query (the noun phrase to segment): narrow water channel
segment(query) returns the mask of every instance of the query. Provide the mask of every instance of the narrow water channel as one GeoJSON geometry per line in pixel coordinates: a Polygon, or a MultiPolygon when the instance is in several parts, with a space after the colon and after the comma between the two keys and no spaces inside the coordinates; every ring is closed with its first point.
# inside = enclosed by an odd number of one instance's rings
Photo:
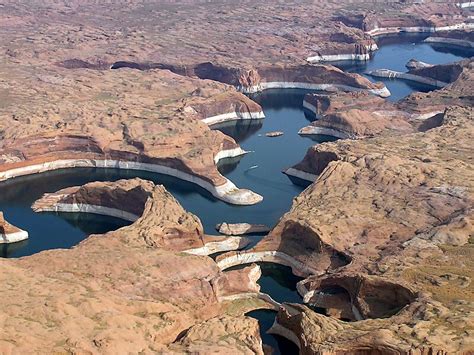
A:
{"type": "Polygon", "coordinates": [[[430,36],[427,34],[406,34],[402,35],[381,36],[376,39],[379,49],[373,55],[372,60],[365,62],[335,62],[333,64],[347,72],[352,72],[362,74],[372,81],[383,81],[392,94],[387,100],[397,101],[407,96],[414,91],[427,92],[433,89],[431,86],[424,85],[419,83],[402,80],[383,78],[374,78],[364,74],[370,71],[377,69],[389,69],[402,72],[407,72],[406,64],[411,59],[416,59],[431,64],[444,64],[461,60],[474,55],[474,51],[465,50],[454,47],[446,47],[433,44],[423,43],[423,40],[430,36]]]}
{"type": "Polygon", "coordinates": [[[272,348],[272,355],[294,355],[299,353],[299,349],[294,343],[287,339],[283,337],[277,335],[267,334],[267,331],[270,329],[274,322],[276,314],[276,311],[264,309],[259,309],[247,313],[246,315],[253,318],[257,319],[259,323],[262,341],[264,345],[268,346],[272,348]]]}
{"type": "MultiPolygon", "coordinates": [[[[303,278],[296,276],[292,273],[291,268],[283,265],[269,262],[259,262],[258,265],[260,266],[262,275],[257,282],[260,287],[260,292],[271,295],[274,300],[280,303],[286,302],[291,303],[301,303],[302,299],[297,290],[296,286],[299,281],[303,280],[303,278]]],[[[242,269],[248,265],[238,265],[227,269],[227,271],[242,269]]]]}
{"type": "MultiPolygon", "coordinates": [[[[251,96],[263,106],[266,118],[260,121],[228,123],[214,127],[235,138],[245,150],[252,152],[238,161],[230,161],[219,166],[221,172],[239,187],[248,188],[264,196],[264,202],[253,206],[232,206],[215,199],[206,191],[186,182],[158,174],[110,169],[76,169],[51,172],[20,178],[0,184],[0,208],[8,221],[29,232],[30,240],[10,245],[0,245],[0,257],[20,257],[34,254],[43,250],[72,247],[92,233],[103,233],[124,226],[126,222],[110,217],[71,213],[34,213],[29,206],[44,193],[56,191],[67,186],[81,185],[91,181],[113,181],[124,178],[141,177],[164,185],[186,209],[201,218],[206,234],[216,234],[214,227],[219,222],[239,222],[262,223],[272,227],[285,212],[289,210],[293,199],[304,188],[293,184],[281,171],[301,160],[307,148],[319,142],[298,136],[298,130],[309,123],[302,108],[303,98],[306,92],[301,90],[272,90],[251,96]],[[276,130],[285,132],[282,137],[266,138],[265,133],[276,130]]],[[[436,64],[459,60],[469,55],[454,49],[436,48],[420,42],[425,36],[402,36],[394,38],[379,38],[379,48],[372,60],[366,63],[342,62],[334,64],[348,71],[362,73],[378,68],[406,71],[405,64],[413,58],[429,63],[436,64]]],[[[262,264],[261,289],[280,302],[302,302],[295,288],[296,278],[282,266],[262,264]]],[[[255,311],[248,314],[260,320],[263,339],[265,343],[288,353],[287,341],[264,333],[273,323],[274,315],[271,311],[255,311]]],[[[431,88],[404,81],[386,79],[385,83],[391,92],[390,100],[399,100],[414,91],[426,91],[431,88]]],[[[254,244],[262,237],[253,236],[254,244]]],[[[321,140],[331,140],[327,137],[321,140]]]]}
{"type": "MultiPolygon", "coordinates": [[[[293,184],[281,171],[299,161],[308,147],[316,143],[311,139],[298,137],[297,131],[309,122],[301,108],[305,91],[291,91],[279,90],[258,95],[255,99],[262,104],[267,117],[257,128],[253,122],[242,122],[248,126],[234,125],[232,131],[251,129],[252,133],[244,135],[238,138],[244,150],[252,151],[240,161],[222,165],[221,169],[224,174],[240,187],[249,188],[264,196],[264,202],[251,206],[236,206],[227,204],[214,198],[206,191],[193,184],[160,174],[112,169],[77,169],[61,170],[19,178],[0,184],[0,208],[8,221],[30,233],[30,239],[20,244],[3,245],[1,257],[16,257],[29,255],[48,249],[72,247],[92,233],[103,233],[126,224],[113,218],[86,214],[68,213],[34,213],[31,209],[31,204],[45,192],[53,192],[68,186],[81,185],[91,181],[113,181],[125,178],[140,177],[165,185],[185,209],[195,214],[201,219],[206,233],[216,235],[215,224],[222,222],[238,222],[261,223],[273,226],[284,213],[290,208],[293,198],[301,192],[303,188],[293,184]],[[264,133],[277,129],[285,132],[284,136],[272,138],[266,137],[264,133]],[[258,166],[251,170],[247,170],[253,166],[258,166]]],[[[261,236],[252,237],[255,243],[261,236]]]]}

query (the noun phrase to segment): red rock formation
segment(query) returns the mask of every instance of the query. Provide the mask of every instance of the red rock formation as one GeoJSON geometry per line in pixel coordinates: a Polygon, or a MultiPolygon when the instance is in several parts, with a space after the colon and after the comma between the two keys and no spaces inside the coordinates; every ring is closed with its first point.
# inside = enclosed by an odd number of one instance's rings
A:
{"type": "Polygon", "coordinates": [[[22,241],[28,238],[28,232],[21,229],[9,223],[5,220],[2,212],[0,210],[0,244],[4,244],[13,243],[17,242],[22,241]]]}
{"type": "Polygon", "coordinates": [[[244,153],[232,138],[211,130],[199,121],[203,114],[210,112],[209,105],[218,107],[211,114],[217,114],[217,109],[232,110],[221,114],[235,113],[237,107],[242,113],[249,109],[259,109],[258,105],[227,86],[211,82],[205,83],[163,71],[146,74],[130,73],[117,74],[131,86],[119,89],[114,82],[118,76],[108,72],[102,76],[100,82],[94,83],[97,77],[90,71],[85,74],[92,86],[84,90],[82,101],[78,102],[71,93],[73,72],[62,72],[67,77],[61,79],[61,85],[53,90],[52,83],[43,81],[38,84],[46,93],[42,100],[32,102],[28,99],[29,91],[16,92],[23,100],[15,108],[15,114],[11,114],[5,106],[1,112],[0,130],[4,139],[0,143],[0,181],[16,176],[60,168],[80,166],[115,167],[150,170],[167,174],[193,182],[208,190],[215,196],[231,203],[243,204],[260,202],[261,197],[245,190],[239,191],[218,172],[215,163],[223,156],[238,156],[244,153]],[[131,80],[137,75],[145,80],[156,79],[153,90],[142,85],[132,88],[131,80]],[[63,121],[64,116],[71,117],[63,121]],[[150,91],[154,94],[146,96],[150,91]]]}
{"type": "MultiPolygon", "coordinates": [[[[353,320],[379,317],[376,321],[347,324],[327,319],[301,307],[280,312],[279,324],[295,333],[295,337],[285,334],[291,338],[307,339],[301,345],[309,354],[321,351],[357,351],[363,348],[369,351],[422,351],[429,350],[468,353],[474,346],[468,337],[462,336],[452,341],[460,328],[469,326],[472,317],[466,313],[473,295],[460,280],[470,280],[473,275],[465,270],[472,255],[471,241],[473,236],[474,206],[472,167],[469,156],[470,138],[474,129],[472,108],[452,108],[446,112],[441,126],[421,133],[357,141],[342,141],[315,146],[306,157],[306,162],[316,158],[312,166],[323,170],[314,184],[297,197],[290,212],[284,216],[274,230],[247,254],[275,251],[289,255],[295,260],[294,267],[313,267],[316,275],[301,283],[299,288],[306,300],[320,307],[328,307],[328,314],[353,320]],[[328,251],[350,256],[350,264],[334,264],[328,261],[328,251]],[[382,343],[370,336],[377,329],[388,329],[382,343]],[[325,296],[325,291],[337,288],[341,292],[337,297],[325,296]],[[338,159],[332,161],[323,169],[321,162],[327,155],[338,159]],[[402,340],[409,333],[408,329],[417,329],[408,342],[402,340]],[[432,323],[443,325],[435,331],[429,330],[432,323]],[[326,299],[319,300],[320,291],[326,299]],[[470,301],[457,303],[459,299],[470,301]],[[459,329],[456,323],[463,324],[459,329]]],[[[218,260],[223,264],[226,254],[218,260]]]]}
{"type": "MultiPolygon", "coordinates": [[[[41,170],[55,167],[47,164],[58,159],[74,159],[76,167],[116,159],[166,166],[199,178],[216,188],[227,184],[214,165],[222,149],[241,153],[233,140],[211,130],[201,121],[207,114],[228,114],[213,107],[249,113],[257,107],[232,88],[214,80],[256,90],[271,80],[297,80],[307,84],[332,84],[324,89],[337,90],[336,83],[362,89],[382,89],[359,76],[346,74],[328,66],[306,66],[307,57],[329,55],[360,55],[363,60],[373,48],[373,40],[364,33],[382,26],[397,26],[372,33],[398,32],[401,26],[450,26],[467,21],[469,14],[454,3],[323,2],[279,3],[258,0],[245,7],[237,2],[141,3],[82,2],[54,3],[39,1],[2,3],[0,19],[0,77],[0,172],[2,179],[11,178],[11,170],[41,164],[41,170]],[[122,70],[108,70],[114,64],[122,70]]],[[[362,286],[347,275],[366,278],[368,273],[384,278],[382,283],[362,283],[378,299],[385,296],[379,289],[404,290],[390,286],[405,281],[414,289],[432,293],[410,303],[405,311],[387,320],[377,319],[347,324],[300,307],[278,320],[285,328],[297,329],[303,352],[469,352],[473,347],[470,342],[471,308],[470,277],[474,259],[470,245],[462,245],[471,234],[471,171],[469,157],[472,134],[468,111],[449,112],[427,132],[396,137],[324,145],[307,167],[323,170],[325,163],[333,160],[317,182],[295,201],[295,207],[256,249],[267,256],[313,273],[338,272],[344,267],[349,294],[358,295],[352,288],[362,286]]],[[[240,316],[245,305],[220,303],[217,295],[234,296],[254,279],[249,270],[231,274],[228,280],[211,259],[174,251],[202,244],[200,223],[177,207],[164,191],[155,187],[143,217],[131,226],[100,236],[92,236],[73,249],[49,251],[17,260],[0,260],[0,281],[4,286],[0,300],[2,332],[0,352],[65,352],[114,353],[165,352],[261,352],[256,322],[240,316]],[[232,308],[237,317],[225,315],[232,308]],[[166,203],[173,205],[167,214],[166,203]]],[[[464,67],[459,79],[440,92],[413,95],[396,107],[405,112],[422,115],[454,105],[472,106],[472,70],[464,67]]],[[[365,297],[369,314],[375,310],[365,297]]]]}
{"type": "MultiPolygon", "coordinates": [[[[356,138],[369,137],[386,134],[405,134],[418,130],[423,131],[437,126],[441,123],[443,110],[451,104],[469,104],[470,98],[460,95],[460,90],[449,86],[446,90],[427,94],[416,93],[396,103],[391,103],[363,92],[353,93],[339,93],[330,95],[312,94],[306,94],[303,106],[315,115],[318,119],[300,130],[301,135],[330,135],[340,138],[356,138]]],[[[472,61],[468,59],[458,62],[415,69],[411,69],[408,73],[415,76],[463,87],[469,83],[471,72],[472,61]]]]}
{"type": "MultiPolygon", "coordinates": [[[[221,324],[241,322],[255,337],[243,344],[231,343],[227,346],[261,351],[261,343],[255,321],[244,318],[223,317],[226,307],[222,300],[243,294],[258,292],[259,268],[251,267],[229,273],[222,273],[211,258],[175,252],[200,243],[202,228],[197,218],[185,212],[163,187],[157,186],[149,192],[150,182],[135,180],[118,182],[115,187],[110,183],[93,183],[80,188],[76,197],[66,196],[66,200],[89,202],[109,193],[119,196],[131,186],[129,198],[139,186],[150,196],[144,214],[140,220],[130,226],[102,235],[91,236],[73,249],[48,251],[18,260],[0,259],[0,281],[5,284],[11,279],[10,287],[4,290],[1,299],[2,317],[6,324],[0,344],[0,351],[63,351],[120,352],[124,351],[135,352],[145,349],[156,351],[167,351],[187,346],[220,347],[204,336],[199,342],[196,334],[215,331],[221,324]],[[19,286],[24,282],[28,282],[30,293],[19,286]],[[187,334],[173,345],[178,336],[187,330],[187,334]],[[199,332],[188,330],[198,324],[199,332]],[[195,339],[192,345],[189,339],[195,339]]],[[[240,332],[220,329],[220,334],[241,339],[240,332]]]]}
{"type": "Polygon", "coordinates": [[[200,255],[205,255],[220,251],[233,250],[244,246],[248,241],[244,238],[222,238],[205,235],[200,220],[192,214],[185,211],[174,198],[162,185],[155,186],[152,182],[136,178],[129,180],[120,180],[113,182],[93,182],[81,186],[66,188],[53,193],[48,193],[34,203],[32,207],[35,212],[52,211],[93,213],[112,216],[134,222],[131,226],[124,227],[125,233],[129,228],[141,236],[140,245],[144,241],[150,247],[176,251],[186,251],[200,255]],[[167,216],[172,215],[172,220],[167,216]]]}

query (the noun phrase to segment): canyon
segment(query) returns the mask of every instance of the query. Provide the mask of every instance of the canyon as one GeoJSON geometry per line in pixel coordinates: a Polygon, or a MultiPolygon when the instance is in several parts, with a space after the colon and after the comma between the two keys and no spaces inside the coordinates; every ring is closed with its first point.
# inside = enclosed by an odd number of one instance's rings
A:
{"type": "Polygon", "coordinates": [[[473,90],[474,64],[472,60],[473,24],[469,7],[455,2],[341,3],[202,2],[198,1],[142,3],[41,2],[0,4],[0,211],[0,244],[10,247],[1,259],[0,352],[13,354],[55,352],[116,354],[121,353],[291,353],[314,354],[350,353],[389,354],[471,353],[474,349],[473,244],[474,237],[473,90]],[[396,68],[369,67],[392,41],[397,42],[401,33],[423,33],[412,47],[428,46],[444,59],[413,57],[396,68]],[[79,239],[48,245],[46,229],[59,240],[68,240],[70,231],[83,228],[79,239]],[[300,127],[285,123],[298,111],[300,127]],[[402,79],[410,80],[405,91],[396,89],[402,79]],[[71,226],[56,229],[59,220],[71,226]],[[272,287],[287,290],[272,295],[272,287]],[[264,137],[273,132],[278,138],[264,137]]]}

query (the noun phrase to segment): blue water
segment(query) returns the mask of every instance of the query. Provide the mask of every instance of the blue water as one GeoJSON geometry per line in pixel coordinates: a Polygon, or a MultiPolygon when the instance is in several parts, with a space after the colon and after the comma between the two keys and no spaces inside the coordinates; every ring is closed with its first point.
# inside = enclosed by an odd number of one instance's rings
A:
{"type": "Polygon", "coordinates": [[[406,34],[402,36],[396,36],[382,37],[377,40],[379,48],[373,55],[372,59],[367,62],[337,62],[333,64],[346,71],[362,74],[372,81],[382,81],[392,93],[388,100],[393,101],[397,101],[407,96],[414,91],[429,92],[433,87],[408,81],[384,78],[374,78],[364,74],[370,71],[377,69],[389,69],[402,72],[408,71],[405,65],[411,59],[416,59],[431,64],[445,64],[451,62],[458,61],[474,55],[474,52],[452,48],[441,47],[420,42],[429,36],[428,35],[410,34],[406,34]]]}
{"type": "MultiPolygon", "coordinates": [[[[65,170],[24,177],[0,184],[0,208],[8,221],[30,233],[30,239],[24,242],[8,245],[0,245],[0,257],[18,257],[30,255],[45,250],[59,248],[71,248],[92,233],[104,233],[124,226],[128,223],[114,218],[88,214],[62,213],[34,213],[29,206],[44,193],[56,191],[64,187],[81,185],[91,181],[112,181],[124,178],[139,177],[163,184],[187,210],[195,214],[201,219],[206,233],[215,234],[214,225],[221,222],[239,222],[262,223],[272,227],[290,207],[294,197],[302,191],[303,187],[293,184],[281,171],[301,160],[307,148],[319,142],[298,136],[297,131],[310,122],[302,110],[302,102],[305,92],[300,90],[278,90],[265,92],[251,97],[263,106],[266,117],[263,121],[241,122],[214,127],[234,137],[244,149],[252,152],[238,161],[229,161],[220,165],[219,170],[239,187],[248,188],[264,196],[264,202],[253,206],[232,206],[215,199],[206,191],[191,184],[162,175],[132,171],[121,171],[113,169],[81,169],[65,170]],[[276,130],[285,132],[283,136],[273,138],[265,137],[265,133],[276,130]]],[[[405,36],[379,39],[380,49],[368,63],[342,62],[334,64],[348,71],[362,73],[379,68],[406,71],[405,64],[413,58],[434,64],[445,63],[461,59],[470,54],[451,49],[434,48],[427,44],[418,43],[424,36],[405,36]]],[[[288,268],[262,263],[263,275],[259,282],[263,291],[269,294],[279,302],[302,302],[296,290],[296,283],[299,279],[292,275],[288,268]]],[[[265,333],[274,321],[274,312],[260,310],[248,313],[259,320],[264,342],[285,353],[295,353],[295,346],[282,338],[270,336],[265,333]]],[[[414,91],[426,91],[431,88],[404,81],[386,79],[382,80],[393,94],[388,100],[399,100],[414,91]]],[[[262,236],[251,236],[254,245],[262,236]]]]}
{"type": "MultiPolygon", "coordinates": [[[[22,243],[0,247],[0,256],[15,257],[30,255],[42,250],[72,247],[92,233],[102,233],[123,226],[125,222],[109,217],[81,214],[33,213],[29,206],[45,192],[53,192],[61,188],[98,180],[114,180],[137,176],[164,184],[186,209],[201,218],[206,233],[215,234],[214,225],[221,222],[239,222],[262,223],[272,227],[290,207],[294,197],[302,191],[303,187],[294,184],[281,172],[302,159],[307,148],[319,142],[298,136],[297,131],[310,122],[302,110],[302,101],[306,90],[271,90],[252,96],[264,109],[266,120],[234,123],[214,127],[234,137],[246,151],[253,151],[240,160],[224,162],[219,167],[222,173],[240,187],[250,189],[264,196],[264,202],[253,206],[233,206],[217,200],[204,190],[194,185],[161,175],[130,171],[79,169],[46,173],[14,180],[0,185],[0,208],[7,220],[30,233],[30,239],[22,243]],[[266,138],[265,133],[276,130],[284,131],[283,137],[266,138]]],[[[418,42],[427,36],[405,36],[379,38],[380,48],[374,55],[372,60],[366,63],[340,62],[335,64],[349,71],[362,73],[378,68],[385,68],[404,71],[406,62],[413,58],[435,64],[459,60],[469,54],[453,49],[439,49],[418,42]]],[[[405,81],[386,79],[385,83],[392,93],[390,100],[397,100],[416,90],[426,91],[428,88],[405,81]]],[[[253,244],[261,237],[253,236],[253,244]]]]}
{"type": "Polygon", "coordinates": [[[262,341],[264,344],[272,347],[272,354],[276,355],[283,354],[291,355],[300,353],[298,347],[292,342],[283,337],[276,335],[266,334],[273,324],[275,319],[276,313],[275,311],[264,309],[259,309],[247,313],[246,315],[253,318],[257,319],[259,323],[262,341]]]}
{"type": "MultiPolygon", "coordinates": [[[[220,166],[221,171],[240,187],[247,187],[264,196],[264,202],[253,206],[233,206],[216,199],[206,191],[191,184],[163,175],[133,171],[123,171],[112,169],[79,169],[58,171],[19,178],[0,184],[0,210],[4,212],[5,218],[18,227],[27,230],[30,234],[29,240],[20,244],[4,245],[0,256],[16,257],[34,254],[42,250],[71,247],[92,233],[102,233],[127,224],[114,218],[82,214],[34,213],[29,206],[45,192],[53,192],[65,187],[79,185],[92,181],[113,181],[123,178],[139,177],[163,184],[187,210],[199,216],[207,233],[216,235],[215,224],[222,222],[239,222],[262,223],[273,226],[290,207],[293,199],[303,188],[292,183],[281,171],[299,161],[308,147],[316,143],[311,139],[298,137],[297,130],[310,122],[300,109],[305,91],[276,91],[261,94],[254,98],[263,105],[267,117],[261,126],[250,124],[253,133],[239,140],[244,150],[255,151],[247,155],[239,162],[220,166]],[[284,131],[284,136],[273,138],[265,137],[263,133],[277,129],[284,131]],[[258,164],[258,168],[248,171],[247,168],[258,164]]],[[[233,134],[241,128],[246,131],[250,128],[240,125],[227,132],[233,134]]],[[[261,236],[252,236],[255,244],[261,236]]]]}

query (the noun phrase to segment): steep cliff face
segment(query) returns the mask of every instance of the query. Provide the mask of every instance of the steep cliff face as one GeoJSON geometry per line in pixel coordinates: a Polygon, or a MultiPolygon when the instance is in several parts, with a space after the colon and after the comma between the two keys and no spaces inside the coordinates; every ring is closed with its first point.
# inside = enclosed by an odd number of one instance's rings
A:
{"type": "Polygon", "coordinates": [[[100,81],[93,73],[84,73],[83,79],[92,85],[82,91],[80,101],[73,99],[73,72],[65,72],[57,88],[46,76],[38,84],[30,83],[45,91],[42,100],[32,100],[28,89],[21,93],[13,90],[21,99],[12,115],[7,107],[3,107],[0,127],[4,138],[0,144],[1,154],[1,171],[62,159],[117,159],[164,165],[199,176],[217,186],[225,182],[214,166],[214,157],[220,150],[238,147],[232,139],[209,129],[198,120],[202,117],[194,111],[184,110],[185,106],[203,106],[207,100],[226,110],[234,105],[238,106],[250,100],[235,92],[225,93],[229,87],[208,83],[203,85],[197,81],[161,71],[144,75],[137,73],[102,74],[100,81]],[[144,80],[153,80],[155,84],[137,86],[132,83],[137,75],[144,80]],[[119,78],[130,85],[119,90],[114,82],[119,78]],[[227,103],[220,106],[222,91],[227,103]],[[179,90],[175,84],[182,85],[179,90]],[[151,90],[151,97],[146,95],[151,90]],[[185,105],[180,101],[186,99],[185,105]]]}
{"type": "Polygon", "coordinates": [[[111,196],[110,202],[123,197],[122,205],[133,204],[132,197],[136,197],[139,188],[148,198],[143,216],[132,225],[103,235],[91,236],[75,248],[68,250],[53,250],[17,260],[0,259],[2,283],[11,282],[2,294],[1,301],[3,329],[0,352],[25,352],[64,351],[102,353],[157,351],[196,349],[214,350],[237,347],[244,352],[262,352],[257,323],[249,318],[225,316],[224,298],[259,291],[256,281],[260,275],[259,267],[251,267],[226,273],[220,271],[213,259],[178,252],[195,245],[203,245],[202,226],[196,217],[184,211],[174,198],[160,186],[153,187],[152,183],[137,179],[112,183],[94,183],[78,188],[70,196],[63,192],[64,202],[100,203],[100,197],[111,196]],[[218,337],[229,337],[229,342],[224,345],[214,343],[215,337],[203,335],[219,333],[218,337]],[[22,283],[27,283],[30,291],[26,293],[22,283]],[[243,330],[251,332],[244,336],[243,330]]]}
{"type": "Polygon", "coordinates": [[[347,11],[342,15],[336,18],[348,26],[358,28],[365,32],[373,35],[405,32],[434,32],[433,30],[437,28],[441,29],[451,27],[456,28],[456,25],[465,24],[469,22],[462,16],[467,14],[466,10],[459,6],[454,2],[433,2],[424,4],[416,2],[406,2],[402,3],[393,3],[387,6],[382,10],[378,11],[375,9],[366,9],[361,11],[351,12],[347,11]]]}
{"type": "Polygon", "coordinates": [[[299,132],[300,135],[331,135],[340,138],[352,138],[371,137],[383,134],[389,131],[393,134],[397,132],[400,133],[408,133],[413,132],[413,128],[408,121],[406,115],[402,112],[380,113],[367,111],[356,109],[351,109],[346,111],[325,115],[320,119],[314,122],[309,126],[302,128],[299,132]]]}
{"type": "Polygon", "coordinates": [[[28,232],[21,229],[7,222],[4,217],[2,212],[0,210],[0,244],[4,244],[13,243],[21,241],[28,239],[28,232]]]}
{"type": "MultiPolygon", "coordinates": [[[[256,67],[245,67],[241,68],[233,66],[226,66],[208,62],[189,65],[185,68],[171,64],[163,65],[173,72],[181,75],[216,81],[235,86],[241,91],[246,92],[253,92],[260,91],[273,87],[267,86],[273,83],[279,83],[280,87],[284,88],[286,87],[290,88],[295,87],[295,84],[305,85],[322,85],[319,89],[330,91],[354,91],[358,90],[365,91],[373,91],[382,90],[386,87],[381,83],[373,83],[362,76],[357,74],[347,73],[335,67],[328,65],[317,64],[313,65],[304,64],[298,65],[267,65],[256,67]]],[[[370,44],[360,45],[356,44],[353,50],[355,54],[363,54],[370,52],[370,44]]],[[[143,70],[148,70],[147,66],[139,64],[135,66],[129,65],[128,67],[143,70]]]]}
{"type": "Polygon", "coordinates": [[[472,330],[471,304],[473,300],[470,283],[473,273],[467,270],[473,249],[471,243],[474,236],[474,182],[472,178],[473,167],[470,158],[470,137],[474,131],[474,114],[472,108],[453,107],[444,114],[442,125],[421,133],[357,141],[340,141],[312,147],[301,165],[313,173],[319,173],[317,181],[296,198],[292,208],[269,235],[253,249],[258,250],[270,250],[278,245],[278,250],[306,263],[312,262],[320,268],[320,260],[327,258],[321,250],[330,249],[350,257],[350,263],[332,269],[325,275],[313,276],[302,283],[306,301],[326,310],[328,315],[356,322],[351,324],[330,320],[331,325],[317,322],[326,322],[326,318],[306,309],[281,311],[282,323],[292,330],[294,320],[301,327],[294,331],[308,354],[323,351],[357,351],[364,348],[368,351],[416,351],[423,353],[429,350],[463,352],[471,351],[474,345],[468,335],[472,330]],[[376,329],[388,329],[382,343],[374,339],[371,334],[376,329]],[[469,331],[454,341],[450,340],[463,326],[469,331]],[[408,343],[405,339],[407,327],[417,329],[408,343]],[[318,320],[312,325],[304,322],[309,318],[318,320]],[[305,255],[301,250],[311,250],[312,258],[305,255]],[[433,330],[432,324],[442,324],[440,329],[433,330]],[[356,342],[351,334],[352,329],[358,334],[356,342]],[[374,318],[370,323],[356,321],[374,318]],[[292,248],[298,239],[299,249],[292,248]],[[321,247],[314,249],[315,240],[321,247]],[[314,345],[308,338],[314,336],[314,345]],[[456,322],[463,325],[459,329],[456,322]]]}
{"type": "Polygon", "coordinates": [[[309,111],[318,118],[310,124],[299,131],[299,135],[328,135],[340,138],[355,138],[370,137],[385,134],[403,134],[413,132],[414,128],[410,121],[410,113],[399,109],[392,103],[364,92],[358,92],[354,93],[339,93],[331,95],[311,94],[306,94],[303,105],[309,111]]]}
{"type": "Polygon", "coordinates": [[[348,93],[337,93],[329,95],[313,94],[306,94],[303,104],[304,108],[314,115],[318,119],[300,130],[300,135],[329,135],[341,138],[356,138],[371,137],[381,135],[405,134],[417,131],[425,131],[441,124],[443,112],[449,105],[472,105],[470,96],[462,95],[461,90],[468,90],[472,74],[472,62],[469,58],[463,61],[442,65],[436,65],[409,70],[408,74],[425,79],[449,84],[445,90],[437,91],[430,93],[415,93],[400,101],[392,103],[364,92],[348,93]]]}
{"type": "Polygon", "coordinates": [[[464,61],[442,65],[437,65],[427,68],[413,69],[408,72],[411,74],[426,77],[441,81],[447,83],[452,83],[456,81],[459,77],[463,71],[465,67],[469,66],[471,62],[470,60],[464,60],[464,61]]]}
{"type": "Polygon", "coordinates": [[[16,104],[14,108],[9,104],[0,108],[0,129],[3,138],[0,142],[0,180],[5,180],[13,177],[61,168],[86,167],[104,167],[136,169],[162,173],[192,182],[204,188],[216,197],[231,203],[252,204],[261,201],[261,197],[243,190],[239,191],[217,171],[216,162],[223,156],[240,156],[244,153],[233,139],[217,131],[210,130],[205,121],[209,115],[239,119],[240,115],[248,119],[264,117],[260,106],[232,88],[223,84],[180,76],[167,71],[155,71],[148,73],[137,71],[105,72],[99,75],[94,71],[84,70],[82,78],[88,84],[75,93],[75,72],[57,68],[49,72],[38,70],[37,77],[26,78],[25,91],[12,86],[10,92],[16,104]],[[42,92],[41,99],[35,97],[33,87],[42,92]],[[237,196],[231,191],[236,191],[248,197],[237,196]],[[124,83],[123,87],[117,86],[117,80],[124,83]]]}
{"type": "Polygon", "coordinates": [[[309,93],[305,95],[303,106],[309,110],[319,118],[320,117],[326,114],[330,114],[352,109],[357,109],[361,110],[366,109],[367,111],[388,110],[393,110],[393,105],[388,101],[374,95],[364,92],[350,92],[348,93],[340,93],[327,95],[316,93],[309,93]]]}
{"type": "Polygon", "coordinates": [[[100,208],[104,207],[103,214],[124,212],[138,218],[143,214],[145,205],[147,201],[152,195],[155,186],[152,182],[137,178],[128,180],[120,180],[113,182],[94,182],[81,186],[71,187],[52,193],[47,193],[33,204],[32,208],[35,212],[52,211],[57,211],[74,212],[76,208],[78,212],[87,212],[87,206],[97,207],[97,213],[101,212],[100,208]]]}
{"type": "Polygon", "coordinates": [[[150,181],[135,178],[135,179],[120,180],[113,182],[93,182],[80,186],[66,188],[53,193],[46,193],[38,200],[34,202],[32,209],[36,212],[43,212],[47,211],[60,212],[91,213],[110,216],[129,221],[131,225],[123,228],[123,235],[139,236],[139,240],[129,239],[126,243],[135,244],[145,244],[152,248],[157,248],[175,251],[184,251],[199,255],[207,255],[217,252],[238,249],[249,243],[247,239],[239,237],[224,238],[205,235],[200,220],[194,215],[185,211],[171,194],[167,192],[163,186],[154,184],[150,181]]]}

